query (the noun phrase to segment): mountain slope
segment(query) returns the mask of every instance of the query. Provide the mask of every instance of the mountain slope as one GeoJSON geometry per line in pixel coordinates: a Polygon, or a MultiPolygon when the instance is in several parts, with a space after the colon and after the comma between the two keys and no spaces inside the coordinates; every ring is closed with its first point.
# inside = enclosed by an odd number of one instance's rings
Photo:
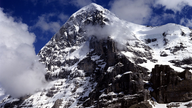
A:
{"type": "Polygon", "coordinates": [[[147,30],[142,30],[140,34],[138,34],[138,38],[139,36],[140,40],[145,41],[145,42],[149,47],[153,49],[153,53],[154,53],[153,57],[158,60],[156,64],[165,64],[170,65],[170,66],[178,71],[183,71],[183,69],[175,67],[170,61],[173,60],[180,60],[180,62],[183,58],[187,58],[190,57],[191,53],[191,31],[189,28],[174,24],[169,24],[159,27],[147,28],[147,30]]]}
{"type": "MultiPolygon", "coordinates": [[[[191,81],[191,79],[186,79],[175,71],[183,72],[186,69],[190,69],[192,65],[190,59],[192,45],[191,31],[189,28],[174,24],[169,24],[157,27],[148,27],[131,23],[121,20],[108,10],[96,4],[92,3],[73,14],[65,24],[61,28],[41,50],[38,55],[41,63],[45,64],[47,71],[45,78],[49,83],[45,89],[43,90],[31,95],[26,96],[19,99],[10,98],[8,95],[2,100],[0,106],[9,107],[28,107],[43,108],[50,107],[57,108],[62,107],[66,108],[85,107],[107,107],[111,108],[126,107],[140,107],[145,108],[154,107],[151,96],[158,102],[164,103],[167,102],[173,102],[169,98],[159,95],[156,96],[156,91],[165,93],[170,92],[168,88],[162,88],[164,91],[158,89],[161,85],[168,86],[174,82],[175,78],[172,78],[171,75],[164,76],[165,79],[171,79],[171,81],[161,83],[162,79],[155,87],[156,78],[163,77],[159,73],[163,72],[167,74],[173,72],[176,78],[184,78],[183,80],[179,80],[178,84],[183,83],[185,86],[185,81],[187,80],[191,81]],[[156,64],[168,65],[171,67],[163,66],[158,66],[156,64]],[[175,70],[174,72],[171,68],[175,70]]],[[[191,97],[187,98],[182,101],[189,101],[191,97]]],[[[187,88],[187,92],[190,92],[191,88],[187,88]]],[[[178,87],[177,83],[174,87],[178,87]]],[[[175,92],[173,89],[171,92],[175,92]]]]}

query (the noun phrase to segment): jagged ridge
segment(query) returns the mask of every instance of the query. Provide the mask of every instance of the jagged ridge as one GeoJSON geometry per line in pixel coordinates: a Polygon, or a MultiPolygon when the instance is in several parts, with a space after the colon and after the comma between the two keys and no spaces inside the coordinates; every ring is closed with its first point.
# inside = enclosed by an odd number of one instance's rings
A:
{"type": "MultiPolygon", "coordinates": [[[[4,105],[9,107],[15,105],[18,107],[54,107],[56,108],[60,106],[65,107],[111,107],[152,107],[147,100],[151,99],[150,94],[151,90],[159,91],[154,85],[154,81],[150,80],[150,73],[155,64],[167,64],[178,71],[182,71],[186,68],[191,68],[191,62],[185,65],[186,60],[182,60],[181,55],[184,53],[191,54],[191,30],[180,25],[170,24],[158,27],[146,27],[121,20],[112,13],[111,12],[96,4],[92,3],[73,14],[69,19],[44,47],[41,50],[38,55],[41,63],[45,64],[47,69],[46,80],[50,82],[49,86],[42,91],[36,93],[23,99],[17,100],[12,100],[17,103],[9,104],[4,105]],[[184,64],[176,65],[180,62],[184,64]],[[176,62],[175,59],[179,59],[176,62]]],[[[10,103],[11,98],[4,99],[4,103],[10,103]]],[[[159,97],[153,94],[154,98],[161,100],[159,97]]]]}

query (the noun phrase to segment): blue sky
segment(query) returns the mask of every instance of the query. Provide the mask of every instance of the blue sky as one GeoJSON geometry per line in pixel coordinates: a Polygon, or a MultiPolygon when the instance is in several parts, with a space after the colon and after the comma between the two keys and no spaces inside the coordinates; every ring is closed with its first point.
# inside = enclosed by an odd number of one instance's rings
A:
{"type": "Polygon", "coordinates": [[[69,0],[13,0],[0,0],[0,5],[1,11],[9,18],[13,18],[15,23],[22,24],[26,24],[29,32],[34,34],[37,37],[34,43],[35,49],[35,53],[38,53],[39,51],[51,38],[67,20],[71,15],[79,9],[93,2],[98,4],[111,11],[116,14],[116,16],[127,21],[139,24],[153,26],[158,26],[169,23],[173,23],[180,24],[185,26],[192,27],[192,0],[69,0]]]}

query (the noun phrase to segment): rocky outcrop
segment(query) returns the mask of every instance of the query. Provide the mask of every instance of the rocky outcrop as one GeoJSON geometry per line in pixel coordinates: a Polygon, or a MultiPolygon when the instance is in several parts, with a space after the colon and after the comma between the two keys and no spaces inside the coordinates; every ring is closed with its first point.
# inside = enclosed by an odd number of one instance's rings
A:
{"type": "Polygon", "coordinates": [[[161,57],[167,57],[169,55],[164,51],[163,50],[160,54],[161,57]]]}
{"type": "Polygon", "coordinates": [[[148,100],[150,97],[149,91],[145,89],[144,88],[144,84],[143,80],[148,78],[144,77],[148,75],[147,70],[147,69],[133,64],[126,56],[116,53],[114,47],[112,47],[112,43],[114,43],[109,40],[108,42],[107,40],[107,46],[112,48],[107,48],[105,52],[101,52],[102,54],[100,59],[91,63],[91,61],[89,57],[82,61],[84,62],[79,64],[79,67],[81,67],[81,64],[84,64],[82,69],[87,70],[87,71],[91,69],[93,74],[94,78],[93,82],[97,82],[98,83],[93,92],[89,93],[89,98],[80,99],[85,102],[82,104],[86,107],[96,104],[97,107],[101,107],[112,108],[119,107],[126,108],[144,101],[148,100]],[[106,63],[105,68],[104,66],[103,70],[99,70],[95,71],[98,64],[97,65],[97,61],[99,61],[102,59],[106,63]],[[109,55],[115,55],[113,56],[115,57],[110,59],[110,64],[108,63],[109,59],[106,57],[109,55]],[[96,66],[91,66],[91,64],[95,64],[96,66]],[[86,65],[90,64],[90,66],[86,65]]]}
{"type": "Polygon", "coordinates": [[[95,66],[96,68],[96,63],[95,62],[91,60],[91,57],[87,57],[78,63],[78,67],[77,68],[81,70],[84,70],[86,73],[86,75],[90,75],[93,71],[94,73],[95,66]]]}
{"type": "Polygon", "coordinates": [[[156,65],[155,68],[153,68],[151,75],[151,80],[153,90],[151,94],[156,100],[157,102],[164,103],[179,101],[179,102],[191,100],[192,98],[192,85],[191,87],[192,79],[192,73],[187,70],[184,71],[180,73],[173,70],[170,66],[166,65],[156,65]]]}
{"type": "MultiPolygon", "coordinates": [[[[4,106],[0,106],[2,108],[2,107],[5,108],[17,108],[28,107],[32,107],[32,105],[27,105],[23,104],[24,100],[30,97],[30,95],[25,95],[27,96],[20,97],[19,99],[15,99],[15,100],[9,103],[4,104],[4,106]]],[[[10,95],[8,98],[12,98],[10,95]]]]}
{"type": "MultiPolygon", "coordinates": [[[[28,97],[15,100],[10,97],[5,98],[0,104],[0,107],[10,108],[15,107],[36,107],[63,108],[76,107],[85,108],[83,107],[106,108],[150,108],[152,107],[148,101],[153,99],[161,103],[166,103],[178,101],[185,101],[192,100],[192,75],[189,70],[179,73],[174,70],[168,65],[156,65],[150,74],[146,68],[151,69],[148,67],[140,67],[149,65],[152,63],[158,63],[158,60],[162,58],[170,60],[169,62],[174,63],[175,66],[187,69],[191,69],[192,61],[191,57],[181,60],[171,59],[179,56],[184,53],[191,54],[190,50],[192,45],[183,43],[185,42],[191,43],[192,37],[192,33],[188,34],[187,29],[180,26],[172,24],[159,27],[151,27],[146,29],[145,27],[122,21],[109,11],[95,4],[91,4],[91,5],[80,10],[76,13],[72,15],[69,19],[44,47],[41,50],[38,55],[41,59],[39,61],[45,65],[47,72],[45,75],[46,80],[51,83],[48,87],[28,97]],[[111,33],[104,33],[105,27],[108,28],[111,33]],[[96,33],[89,33],[91,26],[96,33]],[[159,48],[162,50],[159,54],[157,52],[159,48]],[[161,57],[155,58],[157,53],[161,57]],[[180,29],[183,32],[177,34],[180,29]],[[173,40],[169,36],[177,38],[173,40]],[[181,29],[185,29],[185,33],[181,29]],[[116,30],[120,32],[116,34],[116,30]],[[117,25],[117,28],[112,26],[117,25]],[[191,36],[188,39],[187,36],[191,36]],[[180,34],[183,38],[181,39],[180,34]]],[[[178,107],[178,104],[170,104],[166,107],[178,107]]],[[[188,103],[186,106],[190,107],[192,104],[188,103]]]]}
{"type": "Polygon", "coordinates": [[[45,75],[45,79],[48,81],[52,81],[56,79],[61,79],[66,78],[70,75],[71,71],[71,70],[62,69],[58,74],[53,74],[50,72],[46,73],[45,75]]]}
{"type": "Polygon", "coordinates": [[[59,108],[62,103],[62,99],[57,99],[52,107],[53,108],[59,108]]]}
{"type": "Polygon", "coordinates": [[[102,55],[104,59],[106,59],[108,67],[109,66],[114,65],[114,64],[118,62],[114,60],[118,57],[115,55],[117,55],[116,53],[118,50],[116,46],[116,42],[108,37],[107,39],[98,39],[97,37],[93,36],[92,38],[91,36],[90,45],[90,49],[94,49],[94,53],[98,55],[102,55]]]}
{"type": "Polygon", "coordinates": [[[152,108],[151,104],[149,104],[149,103],[145,101],[146,102],[141,102],[137,104],[135,104],[129,107],[130,108],[152,108]]]}

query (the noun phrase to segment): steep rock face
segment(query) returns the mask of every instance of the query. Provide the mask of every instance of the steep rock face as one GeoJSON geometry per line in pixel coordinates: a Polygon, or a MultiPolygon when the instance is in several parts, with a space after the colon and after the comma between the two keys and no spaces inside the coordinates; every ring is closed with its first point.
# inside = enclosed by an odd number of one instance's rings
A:
{"type": "MultiPolygon", "coordinates": [[[[75,86],[72,91],[72,94],[76,94],[80,87],[84,87],[78,94],[78,98],[70,98],[66,104],[60,104],[60,100],[64,103],[66,99],[61,99],[54,102],[54,107],[59,105],[63,106],[72,107],[73,104],[77,104],[75,106],[83,107],[87,106],[104,107],[110,107],[115,104],[121,107],[127,107],[149,99],[149,92],[144,89],[144,84],[143,80],[148,78],[146,76],[149,74],[145,68],[136,65],[133,63],[139,63],[146,62],[146,59],[152,60],[152,56],[150,51],[151,49],[144,44],[138,40],[131,33],[126,37],[131,37],[132,40],[127,40],[126,44],[121,44],[117,41],[112,38],[108,33],[90,33],[89,26],[100,30],[100,28],[107,29],[108,26],[112,25],[116,20],[118,21],[120,20],[107,10],[95,4],[91,4],[85,9],[81,9],[76,13],[72,15],[68,21],[64,24],[60,30],[46,45],[38,54],[41,59],[40,61],[46,65],[48,73],[45,76],[48,81],[55,81],[59,79],[64,79],[66,80],[60,84],[66,84],[72,81],[75,86]],[[108,103],[104,102],[111,97],[110,92],[118,95],[113,98],[117,100],[116,102],[108,103]],[[130,55],[125,56],[123,53],[125,53],[130,51],[130,55]],[[73,81],[75,79],[79,79],[83,79],[79,82],[73,81]],[[83,84],[86,80],[88,83],[83,84]],[[103,95],[107,95],[104,98],[103,95]]],[[[49,91],[45,95],[50,98],[52,98],[57,95],[59,91],[64,93],[54,86],[47,90],[49,91]]],[[[66,89],[70,88],[70,86],[66,86],[66,89]]]]}
{"type": "MultiPolygon", "coordinates": [[[[82,104],[86,107],[88,107],[94,105],[97,107],[121,107],[125,108],[143,101],[147,101],[148,98],[149,100],[149,91],[145,90],[144,87],[143,77],[144,73],[147,73],[147,69],[146,69],[142,67],[136,66],[131,62],[123,55],[118,55],[118,53],[114,52],[116,50],[112,48],[113,49],[107,49],[107,51],[103,53],[103,54],[99,60],[103,59],[103,62],[107,62],[101,70],[97,70],[96,66],[98,66],[97,61],[95,62],[95,66],[91,66],[92,68],[95,67],[94,71],[90,74],[92,74],[94,78],[93,79],[94,82],[97,82],[97,86],[95,87],[94,91],[89,94],[89,98],[88,99],[84,99],[85,102],[82,104]],[[108,59],[105,57],[112,53],[113,55],[117,56],[112,59],[110,59],[110,63],[108,63],[108,59]]],[[[84,64],[89,64],[90,58],[85,58],[87,59],[83,60],[84,64]],[[88,60],[88,63],[84,62],[88,60]]],[[[113,42],[108,42],[108,46],[112,45],[113,42]]],[[[90,68],[90,65],[86,67],[90,68]]],[[[88,68],[84,68],[85,71],[88,68]]],[[[82,98],[81,101],[83,101],[84,100],[82,98]]]]}
{"type": "MultiPolygon", "coordinates": [[[[191,75],[190,70],[186,70],[184,71],[182,69],[190,69],[192,65],[190,56],[188,59],[183,59],[183,54],[191,54],[191,42],[191,32],[188,28],[174,24],[169,24],[157,27],[146,27],[121,20],[109,11],[98,5],[93,3],[81,9],[72,15],[66,23],[61,28],[41,50],[38,55],[40,58],[40,62],[46,65],[47,72],[45,76],[46,80],[49,82],[48,86],[41,91],[30,95],[25,98],[15,99],[10,96],[6,96],[1,102],[0,106],[8,107],[12,107],[57,108],[61,107],[68,108],[77,108],[92,107],[99,108],[103,107],[110,108],[133,108],[137,107],[144,108],[150,108],[152,106],[149,100],[154,99],[158,102],[165,103],[176,101],[186,101],[192,99],[191,86],[191,75]],[[157,65],[154,67],[155,64],[170,64],[168,65],[157,65]],[[149,91],[151,87],[153,88],[153,91],[149,91]],[[183,72],[179,73],[175,71],[183,71],[183,72]]],[[[188,104],[189,107],[192,104],[188,104]]]]}
{"type": "Polygon", "coordinates": [[[154,90],[152,93],[152,95],[157,101],[161,103],[165,103],[177,101],[187,101],[192,99],[192,89],[191,85],[192,81],[192,73],[188,70],[182,71],[184,72],[179,73],[175,71],[167,65],[156,65],[154,69],[153,67],[151,80],[152,86],[154,90]]]}
{"type": "Polygon", "coordinates": [[[85,71],[85,75],[87,76],[91,76],[93,82],[97,82],[97,86],[95,88],[89,95],[89,97],[85,98],[80,98],[80,101],[82,101],[84,107],[89,107],[93,105],[96,107],[125,107],[125,108],[143,101],[147,101],[148,98],[149,100],[149,91],[147,91],[144,87],[144,75],[145,75],[149,74],[145,68],[135,65],[130,61],[129,61],[127,57],[119,53],[114,41],[109,38],[106,40],[99,40],[94,37],[91,41],[92,45],[90,45],[90,49],[94,49],[86,56],[88,56],[78,63],[78,68],[85,71]],[[95,59],[96,55],[99,58],[95,59]]]}
{"type": "Polygon", "coordinates": [[[93,25],[91,26],[97,25],[102,26],[106,25],[106,23],[110,20],[106,17],[103,17],[106,15],[104,14],[111,13],[107,10],[102,8],[102,11],[101,9],[97,9],[97,5],[95,4],[91,4],[90,6],[83,8],[71,16],[67,22],[62,26],[58,33],[55,34],[52,38],[41,50],[38,55],[41,59],[39,60],[46,65],[48,71],[50,72],[54,72],[58,67],[63,66],[69,65],[70,66],[74,65],[78,61],[78,57],[76,60],[72,59],[68,59],[67,56],[75,51],[78,47],[79,46],[83,45],[89,37],[86,34],[86,29],[85,31],[87,25],[93,25]],[[69,61],[70,63],[66,62],[69,61]]]}

